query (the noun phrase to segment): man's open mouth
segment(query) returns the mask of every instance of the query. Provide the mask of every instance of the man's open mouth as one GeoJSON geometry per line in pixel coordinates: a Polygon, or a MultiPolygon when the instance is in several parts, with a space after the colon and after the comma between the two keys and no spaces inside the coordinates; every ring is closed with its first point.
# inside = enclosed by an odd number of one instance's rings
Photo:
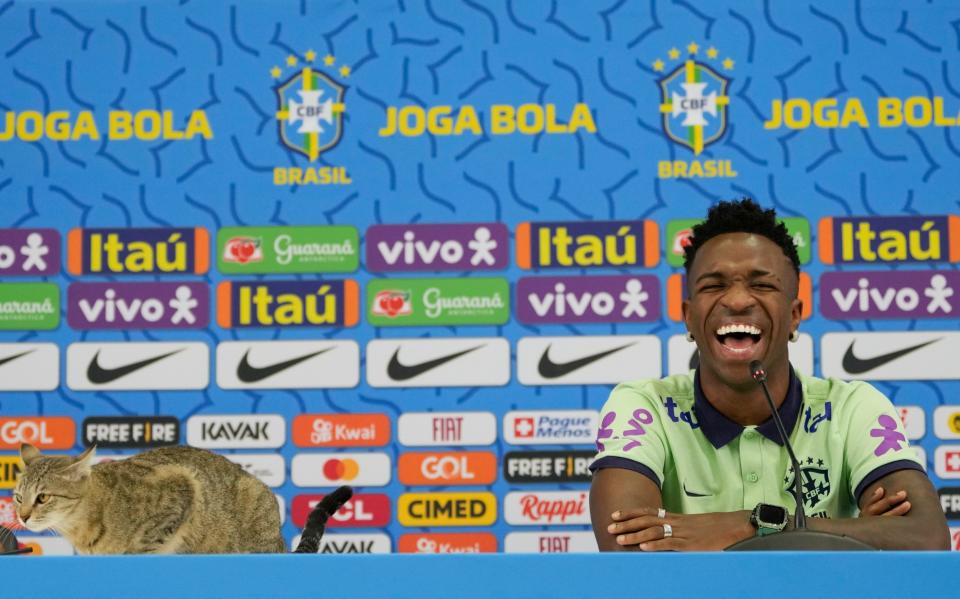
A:
{"type": "Polygon", "coordinates": [[[754,352],[764,336],[762,329],[755,325],[743,323],[735,323],[721,326],[715,331],[715,336],[719,344],[727,351],[738,357],[744,357],[754,352]]]}

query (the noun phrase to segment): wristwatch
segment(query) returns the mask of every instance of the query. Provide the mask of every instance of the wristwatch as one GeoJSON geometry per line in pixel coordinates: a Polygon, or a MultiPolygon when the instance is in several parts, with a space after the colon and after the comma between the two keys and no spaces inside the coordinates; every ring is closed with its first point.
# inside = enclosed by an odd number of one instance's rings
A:
{"type": "Polygon", "coordinates": [[[750,522],[757,530],[757,536],[763,536],[775,533],[782,532],[786,527],[788,519],[788,514],[785,508],[771,504],[759,503],[753,510],[750,517],[750,522]]]}

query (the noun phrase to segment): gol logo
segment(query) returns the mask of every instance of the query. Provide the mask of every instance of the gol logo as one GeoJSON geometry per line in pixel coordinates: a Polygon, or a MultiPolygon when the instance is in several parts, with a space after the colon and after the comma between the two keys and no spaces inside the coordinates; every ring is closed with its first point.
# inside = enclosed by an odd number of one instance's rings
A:
{"type": "Polygon", "coordinates": [[[22,470],[22,464],[19,456],[0,456],[0,489],[11,489],[15,488],[19,476],[22,470]]]}
{"type": "Polygon", "coordinates": [[[400,456],[398,468],[400,482],[406,485],[433,485],[437,484],[458,485],[481,485],[490,484],[496,479],[497,473],[496,456],[489,452],[451,452],[449,453],[406,453],[400,456]]]}
{"type": "Polygon", "coordinates": [[[0,449],[4,450],[19,449],[21,443],[29,443],[41,449],[68,449],[73,447],[75,443],[76,426],[74,420],[68,417],[12,417],[8,418],[0,418],[0,449]]]}
{"type": "MultiPolygon", "coordinates": [[[[390,521],[390,500],[386,494],[356,494],[329,518],[328,527],[380,527],[387,526],[390,521]]],[[[295,496],[291,504],[291,520],[296,527],[303,527],[306,523],[308,515],[317,504],[324,496],[319,494],[305,494],[295,496]]]]}
{"type": "Polygon", "coordinates": [[[403,526],[490,526],[497,520],[497,504],[495,496],[488,492],[459,493],[440,492],[438,493],[407,493],[400,496],[398,502],[398,519],[403,526]]]}
{"type": "Polygon", "coordinates": [[[306,414],[295,417],[292,430],[294,444],[299,447],[362,447],[385,446],[390,440],[391,433],[389,417],[384,414],[306,414]]]}
{"type": "Polygon", "coordinates": [[[400,537],[398,549],[400,553],[428,553],[432,554],[463,553],[495,553],[497,549],[496,537],[491,533],[425,533],[421,534],[405,534],[400,537]]]}

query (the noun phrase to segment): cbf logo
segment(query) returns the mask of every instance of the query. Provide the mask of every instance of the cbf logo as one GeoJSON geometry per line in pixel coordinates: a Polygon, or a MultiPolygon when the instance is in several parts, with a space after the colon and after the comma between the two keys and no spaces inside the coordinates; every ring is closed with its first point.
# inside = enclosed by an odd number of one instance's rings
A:
{"type": "MultiPolygon", "coordinates": [[[[831,488],[829,469],[824,460],[807,457],[805,461],[801,461],[801,487],[805,507],[812,510],[824,499],[830,494],[831,488]]],[[[792,495],[795,495],[794,478],[794,469],[791,465],[784,479],[785,490],[792,495]]]]}
{"type": "MultiPolygon", "coordinates": [[[[287,57],[286,66],[298,69],[274,88],[278,103],[277,119],[281,145],[307,157],[310,162],[316,162],[322,153],[336,146],[341,139],[343,131],[344,96],[347,88],[311,65],[318,58],[313,50],[308,50],[302,58],[292,54],[287,57]]],[[[346,172],[345,167],[330,166],[316,168],[280,167],[274,168],[274,181],[275,185],[328,184],[348,184],[352,182],[346,172]]],[[[327,55],[322,60],[325,67],[334,68],[336,61],[335,56],[327,55]]],[[[283,77],[283,70],[276,65],[271,71],[271,76],[278,81],[283,77]]],[[[350,67],[343,65],[336,69],[342,79],[350,75],[350,67]]]]}
{"type": "MultiPolygon", "coordinates": [[[[698,44],[691,42],[686,48],[688,57],[682,58],[679,48],[669,49],[667,62],[657,57],[653,64],[654,72],[663,73],[670,69],[669,74],[657,81],[661,91],[660,109],[664,133],[673,141],[691,149],[696,157],[707,147],[720,139],[727,130],[727,111],[729,100],[727,89],[731,80],[717,72],[721,68],[725,71],[733,71],[734,62],[730,57],[720,60],[720,52],[714,46],[705,50],[706,61],[718,61],[714,64],[696,60],[701,50],[698,44]]],[[[695,160],[690,162],[678,161],[659,161],[658,172],[660,178],[700,178],[733,177],[737,175],[730,160],[695,160]]]]}

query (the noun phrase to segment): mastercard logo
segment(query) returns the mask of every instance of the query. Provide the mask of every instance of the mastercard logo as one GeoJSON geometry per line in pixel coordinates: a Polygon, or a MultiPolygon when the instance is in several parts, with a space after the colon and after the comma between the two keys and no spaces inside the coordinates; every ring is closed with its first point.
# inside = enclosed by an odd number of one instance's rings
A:
{"type": "Polygon", "coordinates": [[[323,473],[326,478],[330,480],[335,480],[350,481],[356,478],[360,470],[359,465],[354,459],[347,458],[345,459],[331,459],[326,461],[323,465],[323,473]]]}

